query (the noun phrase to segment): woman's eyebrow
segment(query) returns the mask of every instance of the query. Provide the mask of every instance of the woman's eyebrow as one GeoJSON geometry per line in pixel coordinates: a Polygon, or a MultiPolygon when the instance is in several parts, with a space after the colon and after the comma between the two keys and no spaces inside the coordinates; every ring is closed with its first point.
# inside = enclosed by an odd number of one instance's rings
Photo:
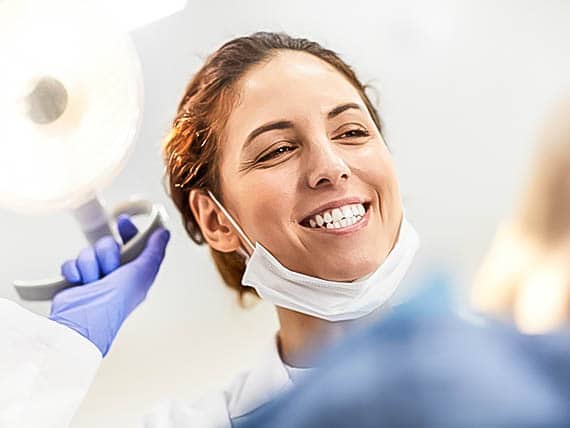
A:
{"type": "MultiPolygon", "coordinates": [[[[284,120],[278,120],[280,121],[270,122],[259,127],[255,129],[248,135],[242,148],[244,151],[253,139],[264,133],[272,130],[289,129],[294,127],[293,122],[284,120]]],[[[350,109],[354,109],[362,111],[362,109],[358,104],[354,103],[347,103],[338,106],[333,109],[327,114],[327,118],[331,119],[339,115],[345,111],[350,109]]]]}
{"type": "Polygon", "coordinates": [[[293,122],[289,121],[281,120],[279,121],[271,122],[263,125],[253,130],[248,136],[243,146],[243,150],[247,147],[251,141],[261,134],[272,130],[281,129],[286,129],[293,128],[293,122]]]}
{"type": "Polygon", "coordinates": [[[331,119],[337,116],[345,111],[349,109],[355,109],[363,111],[362,110],[362,109],[358,104],[354,103],[345,103],[347,104],[343,104],[336,107],[327,114],[327,119],[331,119]]]}

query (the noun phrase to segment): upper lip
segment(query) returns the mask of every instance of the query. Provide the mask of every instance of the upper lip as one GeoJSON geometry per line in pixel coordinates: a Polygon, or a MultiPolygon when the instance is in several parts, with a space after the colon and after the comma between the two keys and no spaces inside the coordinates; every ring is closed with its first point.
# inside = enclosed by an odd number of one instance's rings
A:
{"type": "Polygon", "coordinates": [[[328,202],[318,207],[302,217],[301,221],[298,223],[302,223],[306,221],[310,218],[325,211],[334,209],[335,208],[340,208],[341,206],[353,204],[365,204],[369,202],[363,198],[359,197],[349,197],[340,199],[328,202]]]}

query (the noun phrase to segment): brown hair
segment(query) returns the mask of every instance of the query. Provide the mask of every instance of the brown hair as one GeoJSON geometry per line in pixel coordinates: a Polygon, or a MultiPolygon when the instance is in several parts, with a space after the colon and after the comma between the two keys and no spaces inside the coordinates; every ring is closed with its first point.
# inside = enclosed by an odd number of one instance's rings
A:
{"type": "MultiPolygon", "coordinates": [[[[360,83],[353,70],[334,52],[324,48],[317,43],[303,38],[294,38],[283,33],[258,32],[249,36],[236,38],[226,43],[208,57],[205,63],[188,84],[183,97],[179,104],[172,128],[163,144],[163,154],[166,166],[165,177],[165,188],[181,215],[186,231],[193,241],[200,245],[206,241],[189,206],[189,194],[192,189],[211,190],[223,204],[223,195],[220,186],[218,163],[221,138],[226,121],[236,100],[235,84],[252,66],[269,60],[280,50],[302,51],[313,55],[333,66],[357,89],[379,131],[381,130],[381,123],[377,112],[366,93],[367,86],[360,83]]],[[[245,270],[244,260],[237,252],[223,253],[210,247],[211,254],[218,270],[227,285],[238,292],[242,303],[245,293],[256,293],[252,288],[241,286],[241,278],[245,270]]]]}

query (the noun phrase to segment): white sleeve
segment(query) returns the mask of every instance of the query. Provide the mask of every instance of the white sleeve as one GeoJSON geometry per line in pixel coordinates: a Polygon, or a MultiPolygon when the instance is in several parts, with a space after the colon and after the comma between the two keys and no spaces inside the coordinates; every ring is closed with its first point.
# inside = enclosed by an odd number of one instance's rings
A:
{"type": "Polygon", "coordinates": [[[78,333],[45,317],[36,314],[9,300],[0,298],[0,426],[13,428],[28,427],[67,427],[89,388],[102,359],[100,351],[90,342],[78,333]]]}
{"type": "Polygon", "coordinates": [[[198,428],[232,428],[227,406],[227,398],[223,392],[219,391],[208,394],[200,399],[190,403],[183,402],[179,400],[162,400],[145,416],[142,425],[145,428],[175,428],[179,427],[198,428]]]}

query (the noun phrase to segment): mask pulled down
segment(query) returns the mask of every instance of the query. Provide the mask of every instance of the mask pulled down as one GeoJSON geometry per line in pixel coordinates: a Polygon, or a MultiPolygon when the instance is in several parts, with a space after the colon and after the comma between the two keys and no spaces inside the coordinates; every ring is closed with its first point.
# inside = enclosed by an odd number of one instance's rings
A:
{"type": "Polygon", "coordinates": [[[284,266],[265,248],[257,241],[254,246],[236,221],[208,189],[208,194],[224,214],[252,251],[251,256],[241,250],[246,259],[246,269],[242,278],[242,285],[253,287],[261,297],[275,305],[329,321],[353,320],[367,315],[387,303],[393,295],[407,272],[419,247],[419,238],[415,230],[404,216],[401,224],[398,240],[390,253],[375,271],[354,281],[348,282],[331,281],[293,271],[284,266]]]}

